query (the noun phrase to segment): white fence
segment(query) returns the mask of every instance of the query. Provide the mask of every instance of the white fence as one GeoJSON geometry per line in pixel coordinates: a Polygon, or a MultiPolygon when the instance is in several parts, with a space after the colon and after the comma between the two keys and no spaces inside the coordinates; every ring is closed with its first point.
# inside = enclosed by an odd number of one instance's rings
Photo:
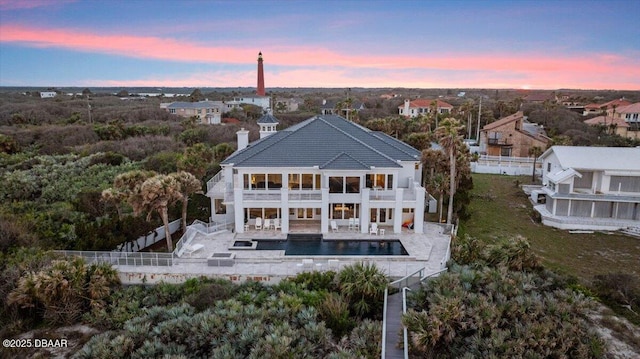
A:
{"type": "MultiPolygon", "coordinates": [[[[123,243],[117,246],[117,248],[113,251],[120,252],[137,252],[154,244],[166,238],[164,227],[165,226],[161,226],[150,232],[146,236],[142,236],[135,240],[123,243]]],[[[177,219],[169,223],[170,234],[173,234],[180,229],[181,220],[177,219]]]]}
{"type": "MultiPolygon", "coordinates": [[[[493,156],[481,155],[476,162],[471,162],[471,171],[474,173],[500,174],[509,175],[531,175],[533,170],[534,157],[513,157],[493,156]]],[[[536,164],[536,176],[540,176],[542,172],[541,168],[542,164],[539,160],[536,164]]]]}
{"type": "Polygon", "coordinates": [[[174,263],[174,257],[173,253],[157,253],[137,252],[133,253],[123,252],[91,251],[78,251],[58,250],[53,252],[66,256],[75,256],[82,257],[88,263],[105,263],[122,266],[126,265],[131,266],[172,266],[174,263]]]}

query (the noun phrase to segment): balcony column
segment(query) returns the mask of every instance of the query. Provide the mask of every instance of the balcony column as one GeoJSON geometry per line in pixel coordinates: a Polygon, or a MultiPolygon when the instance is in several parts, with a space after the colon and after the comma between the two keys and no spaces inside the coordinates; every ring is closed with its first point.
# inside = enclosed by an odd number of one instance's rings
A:
{"type": "Polygon", "coordinates": [[[402,229],[402,220],[403,200],[403,196],[404,188],[396,188],[395,195],[395,203],[393,221],[393,229],[394,233],[401,233],[402,229]]]}
{"type": "Polygon", "coordinates": [[[360,217],[359,215],[361,233],[365,234],[369,234],[370,218],[370,195],[371,189],[367,188],[362,188],[362,195],[360,209],[360,217]]]}
{"type": "Polygon", "coordinates": [[[321,191],[321,233],[325,234],[329,232],[329,213],[330,215],[329,208],[329,188],[322,188],[321,191]]]}
{"type": "Polygon", "coordinates": [[[424,233],[424,218],[425,200],[426,192],[424,187],[418,186],[415,187],[416,197],[416,202],[414,210],[414,233],[424,233]]]}
{"type": "Polygon", "coordinates": [[[244,233],[244,217],[243,194],[243,188],[234,188],[234,205],[235,227],[235,233],[244,233]]]}
{"type": "Polygon", "coordinates": [[[288,195],[289,191],[288,186],[284,186],[281,190],[281,230],[283,234],[289,233],[289,200],[288,195]]]}

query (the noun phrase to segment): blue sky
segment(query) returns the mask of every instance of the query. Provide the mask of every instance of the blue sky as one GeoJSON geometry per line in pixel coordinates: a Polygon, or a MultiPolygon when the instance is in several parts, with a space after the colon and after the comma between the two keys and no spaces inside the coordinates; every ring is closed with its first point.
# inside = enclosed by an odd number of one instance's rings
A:
{"type": "Polygon", "coordinates": [[[0,0],[0,86],[156,86],[217,87],[255,86],[257,52],[263,51],[266,87],[372,87],[531,88],[640,89],[640,1],[359,1],[150,1],[0,0]]]}

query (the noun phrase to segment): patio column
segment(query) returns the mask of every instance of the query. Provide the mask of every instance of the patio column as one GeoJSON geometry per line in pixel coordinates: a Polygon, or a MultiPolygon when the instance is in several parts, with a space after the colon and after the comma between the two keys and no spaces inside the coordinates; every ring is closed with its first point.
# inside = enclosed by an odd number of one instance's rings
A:
{"type": "Polygon", "coordinates": [[[401,233],[402,229],[402,218],[403,200],[403,196],[404,188],[396,188],[395,203],[393,221],[393,233],[401,233]]]}
{"type": "Polygon", "coordinates": [[[325,234],[329,232],[329,188],[322,188],[321,191],[321,233],[325,234]]]}
{"type": "Polygon", "coordinates": [[[361,233],[365,234],[369,234],[370,218],[370,188],[363,188],[362,193],[360,210],[361,212],[359,217],[360,223],[360,227],[361,233]]]}
{"type": "Polygon", "coordinates": [[[281,220],[280,218],[281,224],[281,233],[285,234],[289,233],[289,213],[288,186],[284,186],[281,190],[281,220]]]}
{"type": "Polygon", "coordinates": [[[234,188],[234,204],[235,226],[235,233],[244,233],[244,217],[243,194],[243,188],[234,188]]]}
{"type": "Polygon", "coordinates": [[[425,199],[426,193],[425,188],[420,186],[415,186],[416,198],[416,204],[414,210],[414,233],[424,233],[424,217],[425,199]]]}

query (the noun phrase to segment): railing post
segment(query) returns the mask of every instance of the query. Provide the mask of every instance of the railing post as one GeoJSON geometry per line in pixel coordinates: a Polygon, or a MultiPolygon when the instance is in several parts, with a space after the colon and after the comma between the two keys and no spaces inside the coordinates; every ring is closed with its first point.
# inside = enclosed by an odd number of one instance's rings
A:
{"type": "Polygon", "coordinates": [[[387,310],[388,292],[388,288],[385,288],[384,294],[383,313],[382,333],[381,346],[382,350],[381,357],[383,359],[385,359],[386,355],[386,326],[387,310]]]}
{"type": "MultiPolygon", "coordinates": [[[[408,330],[406,326],[407,325],[403,325],[403,330],[404,358],[407,359],[409,358],[408,353],[409,350],[408,345],[408,330]]],[[[403,309],[403,314],[406,314],[407,310],[406,299],[406,292],[407,290],[411,291],[411,289],[407,287],[402,288],[403,309]]]]}

